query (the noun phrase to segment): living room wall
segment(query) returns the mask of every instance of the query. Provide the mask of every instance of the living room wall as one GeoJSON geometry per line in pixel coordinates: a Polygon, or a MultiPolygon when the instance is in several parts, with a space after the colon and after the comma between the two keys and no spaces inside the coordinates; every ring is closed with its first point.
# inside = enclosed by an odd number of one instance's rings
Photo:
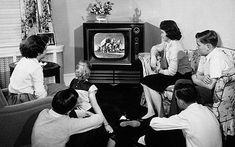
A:
{"type": "MultiPolygon", "coordinates": [[[[138,0],[111,0],[114,4],[112,13],[108,20],[130,20],[134,13],[134,9],[137,8],[141,10],[141,15],[140,19],[148,24],[147,32],[145,38],[145,51],[149,51],[152,45],[159,42],[158,33],[157,36],[154,27],[157,28],[162,20],[171,19],[176,21],[183,35],[182,40],[186,49],[196,49],[195,38],[195,33],[209,29],[213,29],[219,34],[222,40],[221,45],[226,47],[235,48],[235,19],[235,1],[233,0],[192,0],[138,0]]],[[[76,58],[83,59],[83,42],[82,25],[86,20],[87,13],[86,9],[89,3],[96,0],[58,0],[56,1],[52,1],[52,11],[57,43],[65,45],[64,52],[64,73],[68,75],[74,73],[75,66],[75,54],[74,56],[75,49],[79,51],[80,55],[76,55],[76,58]]]]}

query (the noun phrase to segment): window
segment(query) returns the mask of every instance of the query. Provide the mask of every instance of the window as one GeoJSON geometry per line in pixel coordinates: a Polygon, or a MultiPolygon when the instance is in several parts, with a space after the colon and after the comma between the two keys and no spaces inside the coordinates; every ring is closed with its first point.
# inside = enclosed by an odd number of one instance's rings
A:
{"type": "Polygon", "coordinates": [[[18,49],[19,44],[21,40],[21,30],[20,4],[19,0],[1,0],[0,3],[0,55],[4,50],[8,51],[12,51],[16,49],[16,48],[18,49]]]}
{"type": "Polygon", "coordinates": [[[21,25],[20,8],[20,4],[19,0],[0,0],[0,88],[4,88],[8,86],[10,74],[8,65],[14,61],[16,61],[17,56],[15,55],[19,54],[19,44],[21,41],[21,25]]]}

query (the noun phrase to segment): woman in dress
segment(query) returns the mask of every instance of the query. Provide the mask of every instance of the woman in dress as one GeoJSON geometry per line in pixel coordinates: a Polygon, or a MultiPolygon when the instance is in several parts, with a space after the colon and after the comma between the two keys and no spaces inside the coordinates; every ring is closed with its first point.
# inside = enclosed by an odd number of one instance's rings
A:
{"type": "Polygon", "coordinates": [[[161,112],[161,97],[160,93],[162,93],[169,85],[173,85],[179,79],[191,79],[191,71],[192,71],[187,53],[182,44],[180,40],[182,36],[180,30],[177,25],[173,20],[165,20],[160,23],[162,42],[156,45],[151,48],[150,57],[150,65],[155,74],[149,75],[144,77],[141,81],[145,94],[147,106],[148,109],[147,114],[142,117],[142,119],[145,119],[155,115],[155,109],[158,113],[158,115],[163,115],[161,112]]]}

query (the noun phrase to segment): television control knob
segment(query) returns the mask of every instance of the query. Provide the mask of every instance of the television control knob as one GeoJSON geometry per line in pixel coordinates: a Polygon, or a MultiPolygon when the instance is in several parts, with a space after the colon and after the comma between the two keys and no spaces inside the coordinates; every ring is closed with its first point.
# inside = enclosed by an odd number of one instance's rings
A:
{"type": "Polygon", "coordinates": [[[134,33],[137,34],[140,32],[140,28],[139,27],[135,27],[133,30],[134,33]]]}
{"type": "Polygon", "coordinates": [[[140,40],[138,39],[140,38],[136,37],[134,38],[135,42],[138,42],[140,40]]]}
{"type": "Polygon", "coordinates": [[[137,41],[135,44],[135,54],[138,54],[139,52],[139,43],[137,41]]]}

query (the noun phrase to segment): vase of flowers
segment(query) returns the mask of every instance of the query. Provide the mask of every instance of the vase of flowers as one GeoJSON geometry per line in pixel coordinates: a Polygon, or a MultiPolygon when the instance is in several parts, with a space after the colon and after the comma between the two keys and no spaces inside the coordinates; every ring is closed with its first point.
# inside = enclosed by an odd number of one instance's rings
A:
{"type": "Polygon", "coordinates": [[[96,20],[100,21],[98,22],[105,21],[107,22],[107,16],[111,14],[110,11],[112,10],[112,6],[115,4],[109,1],[102,3],[101,1],[97,0],[93,3],[90,3],[88,7],[88,10],[91,15],[95,15],[96,16],[96,20]]]}
{"type": "Polygon", "coordinates": [[[96,20],[99,22],[107,22],[108,20],[108,19],[107,15],[96,15],[96,20]]]}

